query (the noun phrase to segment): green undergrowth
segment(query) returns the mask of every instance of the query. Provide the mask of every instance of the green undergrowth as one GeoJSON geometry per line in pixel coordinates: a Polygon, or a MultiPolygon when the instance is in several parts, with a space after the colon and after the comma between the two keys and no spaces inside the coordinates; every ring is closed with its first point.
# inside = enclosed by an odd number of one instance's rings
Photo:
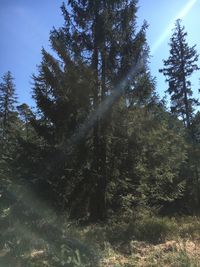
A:
{"type": "Polygon", "coordinates": [[[91,246],[87,245],[80,241],[80,238],[77,238],[75,234],[71,234],[71,232],[61,219],[52,212],[44,210],[43,215],[37,211],[31,208],[27,209],[24,205],[16,204],[6,209],[1,209],[0,220],[0,267],[46,267],[59,267],[63,266],[68,267],[91,267],[98,266],[98,256],[91,246]]]}
{"type": "Polygon", "coordinates": [[[154,266],[197,267],[200,259],[199,257],[200,249],[199,241],[200,235],[200,221],[198,217],[175,217],[177,218],[160,217],[147,210],[141,210],[134,213],[125,214],[120,214],[110,219],[105,223],[91,224],[81,224],[76,221],[70,221],[66,216],[58,217],[53,214],[47,215],[43,218],[32,210],[27,210],[23,207],[16,212],[13,206],[9,208],[1,210],[0,225],[1,230],[0,257],[0,267],[9,267],[13,266],[20,267],[58,267],[62,266],[69,267],[98,267],[143,266],[147,267],[154,266]]]}

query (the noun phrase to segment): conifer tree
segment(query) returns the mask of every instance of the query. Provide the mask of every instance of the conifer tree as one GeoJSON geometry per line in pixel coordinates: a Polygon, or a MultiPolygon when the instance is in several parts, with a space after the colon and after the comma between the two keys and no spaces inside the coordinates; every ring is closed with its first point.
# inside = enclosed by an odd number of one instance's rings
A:
{"type": "Polygon", "coordinates": [[[194,107],[198,102],[196,98],[192,98],[192,94],[191,83],[189,79],[194,72],[199,69],[197,63],[198,59],[198,55],[195,49],[195,45],[191,47],[188,44],[186,40],[187,32],[185,32],[184,26],[181,26],[181,21],[177,19],[174,31],[170,41],[170,55],[168,59],[164,61],[164,68],[159,70],[167,77],[166,80],[170,86],[167,91],[171,96],[171,111],[183,120],[184,124],[187,128],[190,128],[193,115],[194,107]]]}
{"type": "Polygon", "coordinates": [[[18,121],[17,114],[15,106],[17,99],[15,93],[15,86],[13,81],[14,79],[10,71],[8,71],[3,75],[2,80],[0,84],[0,173],[1,195],[1,206],[0,208],[6,204],[10,203],[12,197],[9,191],[9,187],[12,185],[13,173],[13,168],[12,164],[15,157],[15,153],[14,153],[16,146],[16,137],[18,133],[18,121]]]}
{"type": "Polygon", "coordinates": [[[149,99],[153,89],[152,81],[146,64],[148,48],[146,42],[145,32],[147,25],[143,25],[140,31],[136,32],[136,21],[137,1],[120,1],[116,0],[110,1],[81,1],[71,0],[67,2],[69,7],[62,6],[65,23],[63,27],[52,31],[50,37],[52,47],[57,56],[53,56],[42,49],[43,59],[40,66],[40,74],[34,77],[35,84],[34,89],[34,95],[41,118],[33,121],[34,126],[50,147],[52,154],[56,155],[55,150],[60,149],[62,155],[57,168],[56,178],[60,175],[61,179],[54,179],[51,172],[51,186],[57,184],[54,189],[61,192],[62,198],[74,202],[76,207],[86,205],[92,221],[105,219],[107,210],[106,199],[107,186],[109,181],[110,163],[110,143],[112,132],[112,108],[119,100],[120,94],[124,93],[123,107],[127,108],[127,101],[133,106],[149,99]],[[76,140],[75,154],[69,154],[72,141],[76,140]],[[142,56],[144,64],[137,67],[137,63],[142,56]],[[82,139],[73,138],[84,129],[83,133],[77,135],[82,139]],[[63,152],[67,146],[67,151],[63,152]],[[63,165],[58,167],[59,163],[63,165]]]}
{"type": "Polygon", "coordinates": [[[198,111],[195,115],[193,120],[192,123],[194,132],[194,136],[197,143],[200,144],[200,112],[198,111]]]}
{"type": "MultiPolygon", "coordinates": [[[[145,33],[146,25],[144,24],[140,31],[136,33],[136,24],[137,1],[78,1],[69,1],[72,11],[70,14],[64,6],[62,8],[66,21],[69,25],[67,31],[68,36],[72,36],[67,40],[77,40],[73,44],[73,51],[77,51],[81,49],[80,54],[81,56],[93,70],[94,76],[93,75],[94,85],[92,97],[93,101],[93,108],[95,109],[107,98],[108,94],[114,94],[118,84],[122,79],[126,79],[126,85],[119,89],[123,91],[136,100],[138,95],[143,95],[144,100],[146,86],[139,87],[140,82],[137,80],[136,75],[132,75],[131,71],[140,57],[147,49],[146,44],[145,33]]],[[[110,133],[107,126],[111,123],[111,105],[107,112],[97,118],[93,128],[93,151],[92,176],[95,177],[92,192],[93,195],[90,200],[90,213],[92,219],[103,218],[106,212],[106,189],[108,181],[109,162],[108,157],[108,137],[110,133]]],[[[141,79],[146,73],[146,66],[142,66],[140,73],[141,79]]],[[[146,89],[146,95],[151,94],[152,86],[149,92],[146,89]]]]}
{"type": "Polygon", "coordinates": [[[31,124],[32,123],[30,123],[33,116],[33,114],[31,110],[27,104],[25,103],[22,104],[18,106],[17,105],[17,110],[19,115],[22,126],[22,132],[25,132],[25,139],[28,140],[31,134],[32,129],[31,124]]]}
{"type": "Polygon", "coordinates": [[[199,69],[197,62],[198,62],[198,55],[195,46],[190,47],[186,41],[187,33],[184,28],[181,24],[181,20],[177,20],[175,26],[174,32],[171,39],[170,46],[170,55],[168,59],[164,61],[164,68],[160,70],[167,78],[166,80],[169,84],[168,92],[171,96],[171,111],[180,118],[182,118],[183,122],[185,126],[189,131],[187,132],[189,135],[186,141],[188,150],[187,153],[187,160],[185,165],[183,165],[183,178],[185,175],[186,183],[185,202],[185,206],[192,211],[199,209],[199,170],[198,165],[199,165],[197,153],[198,149],[197,150],[198,145],[196,137],[196,130],[194,117],[195,106],[199,104],[198,100],[192,97],[193,91],[192,93],[191,82],[189,79],[193,73],[199,69]]]}
{"type": "Polygon", "coordinates": [[[2,82],[0,84],[0,110],[1,130],[1,136],[6,139],[6,136],[11,128],[11,126],[14,121],[16,117],[15,108],[16,99],[15,90],[15,86],[13,81],[14,79],[10,71],[8,71],[8,72],[4,74],[2,78],[2,82]]]}

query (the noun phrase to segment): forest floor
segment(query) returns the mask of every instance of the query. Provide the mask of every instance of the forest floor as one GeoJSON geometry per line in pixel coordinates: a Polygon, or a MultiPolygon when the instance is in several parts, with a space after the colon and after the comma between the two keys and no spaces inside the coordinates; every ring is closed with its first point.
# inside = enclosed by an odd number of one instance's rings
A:
{"type": "Polygon", "coordinates": [[[108,267],[118,267],[122,266],[126,267],[130,266],[147,267],[157,267],[161,266],[174,267],[195,267],[200,266],[200,241],[198,240],[180,239],[179,241],[171,240],[161,244],[155,245],[143,242],[136,241],[132,241],[131,246],[130,244],[131,249],[126,253],[119,251],[110,250],[106,257],[102,261],[101,266],[108,267]]]}
{"type": "Polygon", "coordinates": [[[123,222],[110,222],[107,226],[91,225],[83,229],[79,229],[79,234],[82,235],[82,240],[90,240],[89,243],[95,244],[101,254],[100,267],[129,267],[133,266],[144,267],[160,267],[164,266],[169,267],[200,267],[200,218],[196,217],[163,218],[157,217],[151,217],[148,215],[142,215],[132,220],[128,219],[123,222]]]}
{"type": "Polygon", "coordinates": [[[172,218],[153,216],[148,212],[139,212],[136,216],[124,214],[111,219],[105,224],[82,224],[75,222],[70,222],[66,217],[56,218],[51,215],[48,219],[35,216],[29,214],[21,213],[19,221],[8,209],[1,212],[0,221],[1,234],[0,243],[0,267],[98,267],[129,267],[133,266],[144,267],[200,267],[200,217],[176,217],[172,218]]]}

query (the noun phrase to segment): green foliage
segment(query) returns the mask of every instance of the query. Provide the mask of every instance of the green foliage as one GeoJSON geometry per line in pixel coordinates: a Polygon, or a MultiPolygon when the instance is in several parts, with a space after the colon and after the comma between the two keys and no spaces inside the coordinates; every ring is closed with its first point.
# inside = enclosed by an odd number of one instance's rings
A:
{"type": "Polygon", "coordinates": [[[14,80],[10,71],[8,71],[8,72],[4,74],[2,78],[2,82],[0,84],[0,114],[1,134],[1,142],[3,138],[5,143],[9,135],[12,130],[12,127],[16,120],[15,105],[16,102],[15,87],[13,80],[14,80]]]}
{"type": "MultiPolygon", "coordinates": [[[[0,88],[1,132],[5,140],[5,132],[7,141],[1,148],[0,165],[1,181],[3,185],[2,208],[7,201],[12,205],[13,198],[9,195],[13,186],[31,188],[37,199],[61,213],[69,213],[70,217],[78,219],[82,222],[90,221],[97,222],[108,219],[117,213],[131,213],[139,207],[148,207],[159,210],[160,215],[186,211],[197,211],[199,207],[199,128],[199,114],[192,118],[192,100],[188,98],[191,107],[186,108],[185,94],[191,97],[191,90],[188,78],[198,68],[196,64],[197,56],[194,47],[190,48],[186,45],[184,29],[178,20],[171,42],[172,52],[176,53],[175,40],[179,41],[185,53],[182,59],[185,63],[186,72],[179,76],[176,72],[171,73],[170,68],[174,64],[174,68],[182,68],[179,61],[174,62],[171,56],[165,63],[165,67],[162,71],[168,78],[170,85],[169,91],[176,106],[176,112],[168,112],[165,104],[155,93],[155,81],[151,76],[148,66],[148,47],[146,41],[146,22],[138,32],[136,25],[137,1],[114,0],[110,1],[83,1],[73,0],[68,3],[70,8],[61,5],[65,23],[63,27],[51,30],[50,39],[52,54],[42,48],[42,59],[38,69],[38,74],[33,76],[33,94],[38,112],[34,113],[24,102],[15,109],[15,93],[12,75],[8,72],[3,78],[0,88]],[[180,120],[180,110],[185,109],[183,113],[184,121],[192,127],[184,127],[180,120]],[[192,66],[188,65],[187,57],[191,57],[192,66]]],[[[148,223],[153,233],[149,240],[158,239],[165,226],[161,222],[145,222],[138,231],[138,237],[148,223]]],[[[19,194],[19,199],[23,194],[21,190],[19,194]]]]}
{"type": "Polygon", "coordinates": [[[33,204],[34,199],[31,200],[29,196],[22,195],[20,187],[17,192],[17,194],[21,193],[21,199],[1,211],[0,218],[1,233],[0,262],[0,266],[12,266],[16,263],[20,266],[47,266],[51,267],[58,266],[76,267],[81,266],[87,267],[92,266],[98,266],[98,258],[90,247],[90,246],[82,243],[82,242],[70,235],[64,225],[57,220],[57,216],[50,210],[42,208],[36,199],[34,204],[33,204]],[[30,209],[30,200],[32,203],[32,207],[30,209]]]}
{"type": "MultiPolygon", "coordinates": [[[[145,37],[147,25],[145,23],[137,33],[136,28],[136,14],[137,8],[136,1],[102,1],[89,2],[73,0],[68,3],[71,8],[66,8],[63,3],[62,10],[65,21],[64,27],[53,30],[50,34],[50,40],[55,56],[42,49],[43,58],[39,68],[39,75],[33,77],[34,81],[34,96],[38,110],[38,116],[32,119],[32,123],[39,137],[45,141],[39,148],[42,158],[37,169],[40,170],[40,164],[45,165],[42,172],[36,172],[38,187],[41,191],[41,183],[47,190],[47,200],[50,195],[52,202],[60,211],[70,206],[71,217],[89,217],[94,221],[105,219],[114,194],[109,192],[111,187],[116,185],[116,174],[122,172],[123,158],[114,162],[117,156],[116,146],[122,147],[127,138],[127,130],[121,137],[121,129],[117,130],[118,134],[114,134],[115,129],[119,127],[117,114],[113,115],[118,108],[127,112],[128,106],[143,105],[148,102],[154,89],[154,84],[147,65],[148,51],[145,37]],[[80,20],[80,16],[84,17],[84,22],[80,20]],[[87,25],[93,25],[90,29],[87,25]],[[121,97],[124,101],[122,104],[121,97]]],[[[120,182],[125,179],[122,175],[120,182]]]]}
{"type": "Polygon", "coordinates": [[[200,234],[200,225],[199,218],[197,217],[190,217],[182,216],[184,217],[180,218],[177,219],[178,231],[179,236],[183,238],[188,237],[186,238],[194,239],[198,238],[200,234]]]}
{"type": "MultiPolygon", "coordinates": [[[[114,256],[117,251],[123,254],[130,254],[132,258],[125,266],[135,266],[137,259],[133,257],[131,244],[135,242],[147,246],[164,242],[169,238],[198,238],[200,231],[198,219],[188,219],[184,222],[179,219],[170,219],[160,215],[185,212],[198,212],[200,207],[200,130],[200,117],[199,112],[194,116],[194,107],[197,102],[192,96],[191,85],[189,78],[198,67],[196,63],[198,56],[194,47],[189,47],[186,42],[186,33],[178,20],[170,45],[170,56],[161,72],[167,77],[172,104],[171,113],[167,110],[165,102],[160,100],[155,93],[155,81],[151,76],[148,66],[148,46],[146,42],[147,23],[144,23],[138,32],[136,25],[137,1],[131,0],[94,1],[70,0],[67,8],[64,3],[61,7],[65,22],[63,27],[51,30],[50,39],[52,54],[42,48],[42,59],[38,69],[38,75],[33,76],[33,94],[38,112],[34,113],[25,102],[16,108],[15,86],[10,72],[5,74],[0,85],[0,228],[0,265],[4,267],[15,266],[79,267],[99,266],[99,250],[101,257],[114,256]],[[89,221],[94,223],[83,227],[89,221]],[[73,217],[76,221],[68,222],[73,217]]],[[[172,251],[168,258],[162,259],[162,263],[174,266],[197,266],[186,250],[172,251]]],[[[150,255],[148,264],[143,266],[157,266],[160,253],[150,255]]],[[[123,266],[119,263],[114,266],[123,266]]]]}
{"type": "Polygon", "coordinates": [[[144,217],[130,224],[128,229],[127,230],[132,239],[149,242],[154,244],[161,243],[165,241],[167,236],[176,229],[176,225],[173,225],[168,219],[162,218],[148,217],[144,217]]]}
{"type": "Polygon", "coordinates": [[[184,129],[178,120],[171,117],[169,113],[165,111],[163,107],[159,107],[158,104],[152,106],[152,108],[149,103],[149,107],[135,107],[126,112],[120,114],[123,122],[119,121],[119,129],[115,128],[115,132],[119,131],[120,137],[115,139],[116,148],[113,153],[115,156],[113,160],[113,179],[109,185],[110,193],[109,197],[115,201],[115,205],[121,206],[125,209],[131,209],[136,205],[141,205],[154,206],[166,209],[173,203],[184,195],[185,187],[185,179],[181,175],[181,170],[187,158],[187,152],[184,137],[184,129]]]}
{"type": "Polygon", "coordinates": [[[160,70],[167,77],[166,81],[169,83],[169,87],[167,91],[171,96],[171,109],[172,113],[183,119],[185,127],[190,128],[193,115],[194,107],[198,104],[198,100],[191,97],[192,95],[191,83],[188,78],[196,71],[200,68],[197,66],[198,56],[197,52],[195,49],[196,46],[189,47],[186,41],[187,32],[186,34],[185,29],[181,24],[179,19],[177,20],[175,26],[174,32],[171,38],[170,47],[170,55],[168,59],[164,61],[164,68],[160,70]]]}
{"type": "MultiPolygon", "coordinates": [[[[171,97],[171,112],[180,119],[182,119],[183,123],[186,128],[184,141],[187,145],[187,158],[181,170],[181,175],[185,181],[185,192],[184,194],[185,202],[183,206],[191,213],[198,212],[199,208],[199,173],[199,164],[198,160],[199,156],[198,133],[198,112],[195,116],[195,107],[199,104],[197,99],[192,98],[193,91],[192,93],[191,83],[189,79],[193,73],[199,69],[197,62],[198,60],[198,55],[195,46],[189,47],[186,40],[187,32],[186,34],[185,29],[181,24],[180,20],[176,20],[175,28],[170,41],[170,54],[168,59],[164,61],[164,68],[160,70],[166,77],[169,86],[167,91],[171,97]]],[[[182,183],[179,187],[183,187],[182,183]]]]}

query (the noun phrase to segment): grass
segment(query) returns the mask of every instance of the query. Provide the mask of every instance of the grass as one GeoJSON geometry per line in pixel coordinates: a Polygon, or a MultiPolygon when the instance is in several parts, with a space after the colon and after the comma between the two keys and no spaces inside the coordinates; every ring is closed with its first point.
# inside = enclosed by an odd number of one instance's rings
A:
{"type": "Polygon", "coordinates": [[[27,218],[23,213],[22,220],[12,217],[12,210],[4,210],[1,214],[0,221],[0,225],[4,231],[1,235],[0,260],[0,267],[8,267],[12,266],[21,267],[58,267],[62,266],[67,267],[129,267],[133,266],[144,267],[158,267],[162,266],[173,267],[196,267],[200,266],[200,221],[198,217],[181,217],[175,218],[159,217],[154,215],[148,211],[138,211],[136,215],[124,214],[111,219],[105,224],[90,224],[86,226],[79,225],[75,222],[70,222],[65,218],[41,220],[35,216],[31,217],[29,213],[27,218]]]}
{"type": "Polygon", "coordinates": [[[164,266],[173,267],[196,267],[200,266],[200,221],[198,217],[181,217],[173,218],[152,216],[152,214],[142,211],[137,214],[137,216],[120,216],[120,220],[114,218],[104,225],[96,224],[76,228],[76,236],[80,238],[83,243],[91,245],[92,243],[101,258],[100,265],[102,267],[128,267],[132,266],[151,267],[149,266],[156,267],[164,266]]]}

